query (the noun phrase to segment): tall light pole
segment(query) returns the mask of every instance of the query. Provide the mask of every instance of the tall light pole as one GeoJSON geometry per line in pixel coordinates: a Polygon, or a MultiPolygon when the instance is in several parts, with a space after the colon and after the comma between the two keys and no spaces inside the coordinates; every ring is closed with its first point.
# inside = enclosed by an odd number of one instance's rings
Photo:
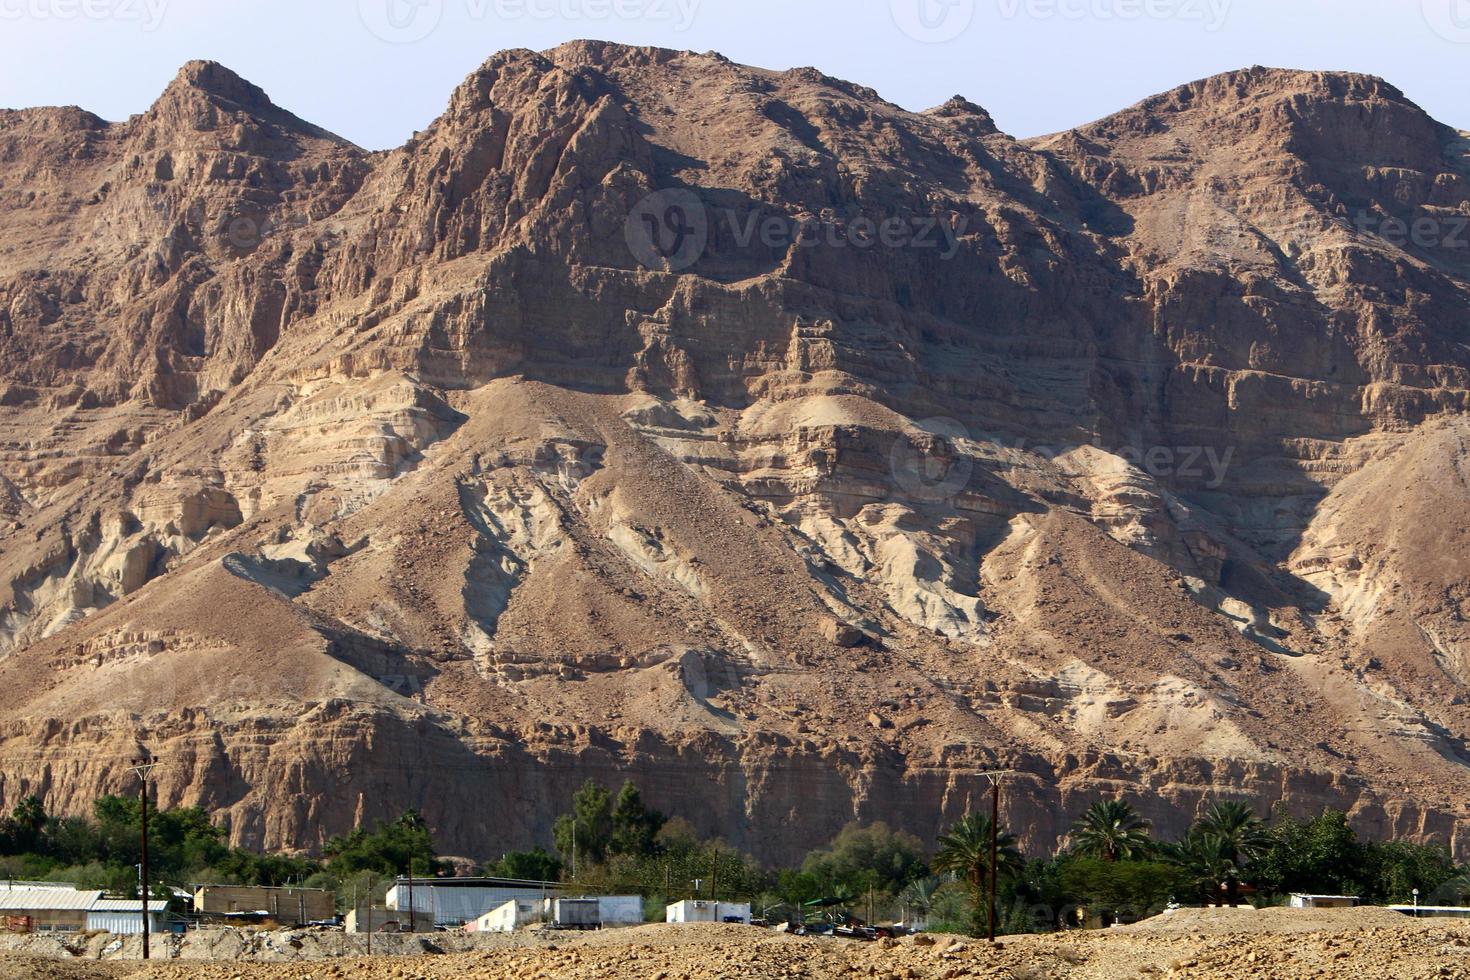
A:
{"type": "Polygon", "coordinates": [[[140,864],[139,868],[141,908],[142,959],[150,959],[149,873],[148,858],[148,797],[149,777],[158,764],[145,754],[135,760],[135,764],[129,769],[140,778],[140,803],[141,827],[140,864]]]}

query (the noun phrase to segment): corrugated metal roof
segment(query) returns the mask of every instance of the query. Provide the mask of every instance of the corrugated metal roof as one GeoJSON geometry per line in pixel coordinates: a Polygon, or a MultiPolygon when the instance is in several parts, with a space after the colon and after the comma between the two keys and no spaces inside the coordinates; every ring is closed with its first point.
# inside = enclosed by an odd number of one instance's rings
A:
{"type": "MultiPolygon", "coordinates": [[[[130,899],[99,899],[91,906],[90,911],[99,912],[130,912],[134,914],[140,914],[140,901],[130,899]]],[[[168,902],[163,900],[149,900],[149,912],[161,912],[166,910],[168,902]]]]}
{"type": "Polygon", "coordinates": [[[58,888],[0,888],[0,911],[88,910],[101,898],[102,892],[98,890],[87,891],[58,888]]]}

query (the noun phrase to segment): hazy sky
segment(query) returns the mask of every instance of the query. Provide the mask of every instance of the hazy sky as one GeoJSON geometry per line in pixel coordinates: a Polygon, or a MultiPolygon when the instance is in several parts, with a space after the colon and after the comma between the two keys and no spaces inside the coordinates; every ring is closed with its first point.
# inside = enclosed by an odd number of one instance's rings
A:
{"type": "Polygon", "coordinates": [[[442,112],[453,87],[494,51],[511,47],[548,48],[569,39],[587,37],[722,53],[737,61],[776,69],[807,65],[876,88],[885,98],[912,109],[928,108],[958,92],[990,110],[1003,130],[1021,137],[1079,125],[1181,83],[1249,64],[1357,71],[1385,76],[1443,122],[1470,130],[1470,0],[0,0],[0,107],[74,103],[114,120],[146,109],[184,62],[195,58],[216,59],[263,87],[277,103],[368,148],[395,147],[442,112]]]}

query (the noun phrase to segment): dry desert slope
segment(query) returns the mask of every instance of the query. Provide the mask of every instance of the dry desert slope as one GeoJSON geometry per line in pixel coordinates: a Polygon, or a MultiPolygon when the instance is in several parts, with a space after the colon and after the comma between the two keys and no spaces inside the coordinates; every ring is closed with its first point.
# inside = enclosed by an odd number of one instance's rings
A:
{"type": "Polygon", "coordinates": [[[453,93],[444,115],[397,150],[369,154],[275,106],[262,91],[215,63],[191,63],[143,115],[112,123],[77,108],[0,111],[0,804],[33,792],[74,813],[127,778],[118,765],[144,744],[160,758],[160,802],[208,807],[240,844],[308,849],[357,823],[419,806],[451,852],[480,857],[549,839],[549,821],[584,777],[637,779],[651,802],[768,859],[789,859],[853,819],[886,819],[928,837],[985,793],[976,768],[1018,768],[1006,814],[1031,847],[1048,847],[1091,797],[1125,788],[1167,834],[1216,793],[1307,811],[1341,806],[1365,832],[1470,841],[1469,751],[1470,142],[1375,77],[1253,68],[1190,84],[1070,133],[1017,142],[962,97],[920,114],[809,68],[775,73],[700,54],[584,42],[494,55],[453,93]]]}

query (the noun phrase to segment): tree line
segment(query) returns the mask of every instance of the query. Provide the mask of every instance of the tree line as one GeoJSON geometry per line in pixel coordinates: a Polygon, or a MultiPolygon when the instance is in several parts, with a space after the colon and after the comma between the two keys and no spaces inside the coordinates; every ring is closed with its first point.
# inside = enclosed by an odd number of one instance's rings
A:
{"type": "MultiPolygon", "coordinates": [[[[1464,904],[1470,896],[1470,879],[1442,844],[1361,840],[1340,811],[1300,820],[1279,812],[1266,819],[1234,800],[1212,803],[1177,841],[1160,840],[1128,801],[1099,800],[1077,817],[1061,850],[1043,857],[1026,857],[1010,827],[997,827],[996,913],[1002,932],[1032,932],[1142,918],[1177,904],[1278,903],[1290,892],[1360,895],[1368,903],[1408,903],[1417,889],[1424,904],[1464,904]]],[[[768,867],[720,840],[701,836],[689,822],[646,807],[637,786],[627,781],[616,794],[591,779],[578,790],[552,828],[552,849],[508,853],[478,869],[491,876],[574,884],[581,892],[643,895],[650,918],[661,919],[663,904],[690,897],[752,902],[756,916],[798,922],[847,919],[925,921],[935,931],[981,932],[989,918],[991,826],[988,813],[965,815],[929,846],[915,836],[880,823],[850,825],[791,867],[768,867]]],[[[382,894],[393,877],[407,873],[430,878],[448,871],[426,822],[416,811],[328,840],[320,857],[262,854],[230,845],[202,808],[157,809],[149,805],[149,850],[156,889],[194,883],[296,885],[333,889],[342,903],[382,894]]],[[[0,876],[65,881],[119,895],[135,895],[141,824],[138,800],[107,795],[96,801],[91,818],[53,818],[35,796],[24,799],[0,823],[0,876]]]]}
{"type": "MultiPolygon", "coordinates": [[[[1279,811],[1266,820],[1241,801],[1211,803],[1178,841],[1161,840],[1127,800],[1099,800],[1076,818],[1062,848],[1048,856],[1027,858],[1010,828],[997,827],[997,918],[1003,932],[1030,932],[1148,917],[1173,904],[1278,904],[1291,892],[1358,895],[1366,904],[1410,903],[1416,888],[1423,901],[1458,905],[1470,900],[1470,870],[1457,866],[1444,844],[1361,840],[1341,812],[1329,810],[1307,820],[1279,811]]],[[[718,840],[703,840],[682,818],[669,819],[643,806],[637,787],[627,782],[617,796],[590,780],[573,797],[571,811],[555,822],[556,857],[542,850],[506,855],[494,871],[512,877],[571,878],[568,855],[579,854],[575,882],[588,890],[643,894],[652,911],[664,902],[693,897],[752,901],[756,914],[795,920],[846,917],[923,919],[937,930],[982,933],[989,918],[991,831],[989,814],[969,813],[945,831],[930,849],[917,837],[882,824],[850,825],[794,867],[767,868],[718,840]]]]}

